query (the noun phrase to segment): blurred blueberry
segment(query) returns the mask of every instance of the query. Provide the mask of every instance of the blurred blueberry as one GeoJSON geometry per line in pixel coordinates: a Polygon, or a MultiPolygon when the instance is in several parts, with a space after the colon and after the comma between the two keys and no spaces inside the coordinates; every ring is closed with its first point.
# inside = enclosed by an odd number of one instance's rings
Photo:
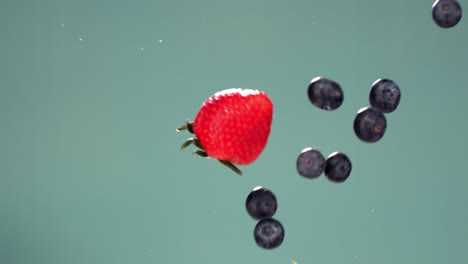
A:
{"type": "Polygon", "coordinates": [[[437,25],[443,28],[449,28],[453,27],[458,24],[462,16],[462,10],[460,5],[458,1],[454,0],[438,0],[434,2],[432,9],[432,15],[433,19],[437,25]]]}
{"type": "Polygon", "coordinates": [[[371,90],[369,95],[369,99],[371,106],[380,111],[384,113],[390,113],[394,111],[398,107],[400,100],[400,90],[398,86],[394,81],[387,79],[377,79],[372,85],[371,90]]]}
{"type": "Polygon", "coordinates": [[[281,223],[274,219],[270,218],[268,219],[264,219],[258,222],[254,230],[254,238],[258,246],[264,249],[273,249],[279,247],[282,243],[284,239],[285,232],[283,227],[281,223]]]}
{"type": "Polygon", "coordinates": [[[322,109],[330,111],[339,108],[343,102],[344,98],[343,92],[339,84],[331,80],[325,78],[317,77],[312,79],[308,87],[308,97],[312,104],[322,109]]]}
{"type": "Polygon", "coordinates": [[[330,154],[326,161],[325,174],[327,178],[331,181],[340,183],[345,181],[350,175],[352,169],[352,165],[348,157],[344,154],[340,152],[335,152],[330,154]]]}
{"type": "Polygon", "coordinates": [[[364,107],[359,110],[355,118],[354,123],[354,129],[355,133],[359,139],[365,142],[371,143],[379,141],[383,137],[386,130],[387,123],[384,114],[378,110],[371,107],[364,107]]]}
{"type": "Polygon", "coordinates": [[[299,155],[296,162],[296,167],[299,174],[304,177],[310,179],[314,179],[320,176],[323,172],[325,168],[325,159],[319,150],[312,148],[308,147],[303,150],[299,155]]]}
{"type": "Polygon", "coordinates": [[[274,215],[277,209],[277,201],[275,196],[272,191],[263,187],[259,186],[253,189],[249,194],[246,199],[245,205],[247,211],[251,217],[257,220],[265,219],[270,218],[274,215]]]}

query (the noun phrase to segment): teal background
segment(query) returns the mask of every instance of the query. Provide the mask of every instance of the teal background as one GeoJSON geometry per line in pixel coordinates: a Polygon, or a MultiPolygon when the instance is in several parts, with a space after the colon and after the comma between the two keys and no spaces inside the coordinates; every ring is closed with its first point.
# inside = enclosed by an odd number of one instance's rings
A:
{"type": "MultiPolygon", "coordinates": [[[[468,23],[464,17],[454,29],[440,29],[431,19],[432,0],[373,0],[352,1],[204,0],[63,1],[2,0],[0,11],[0,264],[140,263],[283,263],[360,263],[364,264],[425,263],[468,263],[468,180],[466,171],[468,78],[468,23]],[[194,117],[203,101],[215,92],[232,87],[252,88],[267,91],[275,106],[272,130],[266,150],[254,164],[241,167],[245,176],[239,177],[213,160],[201,159],[191,155],[191,148],[181,152],[179,146],[189,134],[176,132],[175,128],[194,117]],[[392,78],[402,89],[400,108],[387,116],[388,130],[380,142],[369,144],[359,141],[352,130],[353,119],[359,108],[367,106],[370,86],[378,78],[392,78]],[[256,222],[245,212],[244,201],[251,189],[260,184],[275,192],[279,205],[275,218],[283,223],[287,234],[282,246],[269,252],[256,246],[252,233],[256,222]],[[352,159],[353,171],[348,181],[336,185],[323,176],[315,180],[302,179],[295,170],[295,158],[304,147],[316,147],[326,156],[335,151],[342,151],[352,159]],[[345,93],[344,103],[338,110],[328,113],[311,105],[306,95],[307,84],[316,76],[328,77],[340,83],[345,93]]],[[[462,7],[468,10],[468,1],[461,0],[462,7]]]]}

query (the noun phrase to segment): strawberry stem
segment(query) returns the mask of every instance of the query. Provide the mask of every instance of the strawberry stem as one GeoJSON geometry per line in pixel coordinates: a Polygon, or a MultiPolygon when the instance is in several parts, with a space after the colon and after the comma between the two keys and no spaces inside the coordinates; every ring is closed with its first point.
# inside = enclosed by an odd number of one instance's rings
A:
{"type": "Polygon", "coordinates": [[[244,175],[243,174],[234,164],[228,161],[224,160],[217,160],[221,163],[232,170],[240,176],[244,175]]]}

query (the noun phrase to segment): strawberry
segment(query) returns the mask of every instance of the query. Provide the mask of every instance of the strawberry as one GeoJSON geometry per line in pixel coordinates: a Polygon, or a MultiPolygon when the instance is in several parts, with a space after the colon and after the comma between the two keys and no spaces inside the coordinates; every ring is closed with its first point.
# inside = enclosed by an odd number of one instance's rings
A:
{"type": "Polygon", "coordinates": [[[247,165],[255,161],[263,151],[267,143],[271,128],[273,112],[273,105],[266,93],[257,90],[236,88],[231,88],[216,93],[210,97],[204,102],[195,118],[194,122],[188,122],[176,131],[187,130],[197,137],[190,138],[182,145],[181,150],[193,143],[198,149],[193,153],[203,157],[211,157],[216,159],[233,170],[240,175],[243,173],[233,164],[242,165],[247,165]]]}

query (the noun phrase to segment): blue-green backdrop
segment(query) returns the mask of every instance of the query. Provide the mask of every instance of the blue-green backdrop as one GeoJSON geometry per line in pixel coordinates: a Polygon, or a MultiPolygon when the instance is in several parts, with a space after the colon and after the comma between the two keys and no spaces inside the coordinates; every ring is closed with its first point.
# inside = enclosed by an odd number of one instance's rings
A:
{"type": "MultiPolygon", "coordinates": [[[[441,29],[431,19],[431,0],[292,1],[266,0],[113,0],[2,0],[0,11],[0,264],[219,263],[320,264],[468,263],[468,176],[466,169],[468,98],[468,21],[463,18],[455,28],[441,29]],[[276,107],[269,143],[261,156],[254,164],[242,167],[245,176],[239,177],[213,160],[201,159],[191,155],[191,149],[179,151],[180,144],[189,136],[174,129],[194,117],[202,102],[215,92],[232,87],[252,88],[267,91],[276,107]],[[374,144],[363,143],[353,134],[352,123],[358,109],[367,106],[370,86],[378,78],[392,78],[401,88],[402,96],[399,108],[387,116],[388,126],[384,139],[374,144]],[[286,236],[282,246],[270,252],[255,245],[252,233],[256,222],[245,212],[244,203],[248,192],[258,184],[270,189],[277,195],[279,206],[275,217],[285,226],[286,236]],[[304,147],[316,147],[326,156],[335,151],[342,151],[351,158],[353,170],[349,179],[341,184],[331,183],[323,176],[315,180],[302,179],[295,170],[295,158],[304,147]],[[306,92],[309,81],[316,76],[328,77],[341,85],[345,94],[344,104],[337,111],[327,112],[310,105],[306,92]]],[[[460,0],[461,6],[468,10],[468,1],[460,0]]]]}

